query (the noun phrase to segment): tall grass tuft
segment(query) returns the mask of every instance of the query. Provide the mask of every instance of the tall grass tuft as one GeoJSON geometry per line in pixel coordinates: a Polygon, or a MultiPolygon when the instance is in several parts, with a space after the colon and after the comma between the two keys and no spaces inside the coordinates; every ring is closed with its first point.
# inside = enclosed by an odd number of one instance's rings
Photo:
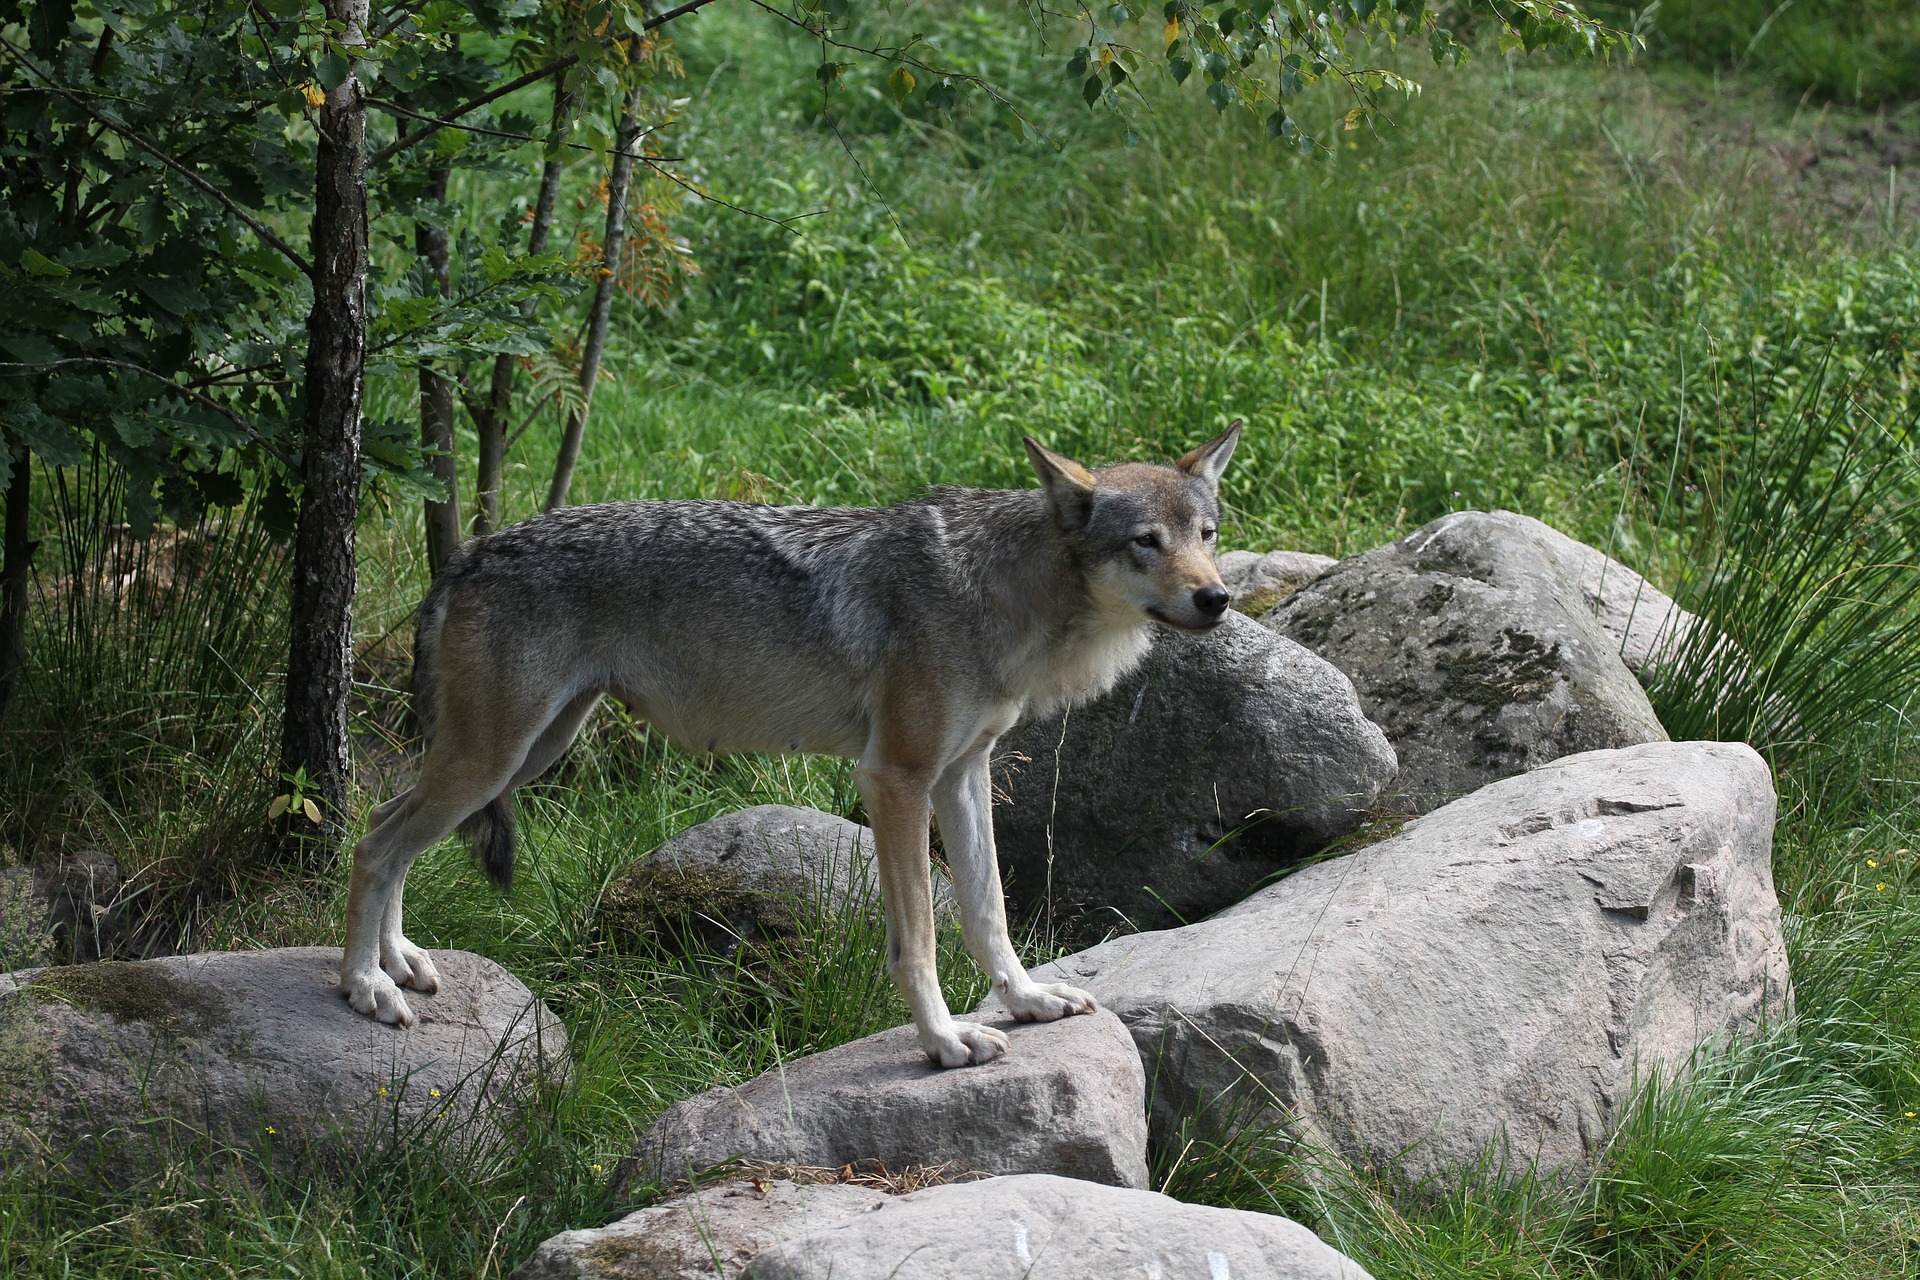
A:
{"type": "Polygon", "coordinates": [[[1843,745],[1865,726],[1878,727],[1920,678],[1920,457],[1915,454],[1916,409],[1889,421],[1886,399],[1864,397],[1821,358],[1777,401],[1750,386],[1744,432],[1701,475],[1700,499],[1688,516],[1698,539],[1677,597],[1709,624],[1676,637],[1648,691],[1672,737],[1747,740],[1773,755],[1843,745]]]}
{"type": "Polygon", "coordinates": [[[277,730],[277,665],[284,655],[283,546],[256,505],[245,504],[139,534],[124,518],[121,478],[110,464],[98,461],[78,468],[46,469],[38,555],[20,690],[0,732],[0,839],[31,858],[89,844],[113,853],[128,874],[129,907],[153,930],[177,935],[180,919],[208,896],[230,894],[248,877],[273,780],[265,772],[277,730]]]}

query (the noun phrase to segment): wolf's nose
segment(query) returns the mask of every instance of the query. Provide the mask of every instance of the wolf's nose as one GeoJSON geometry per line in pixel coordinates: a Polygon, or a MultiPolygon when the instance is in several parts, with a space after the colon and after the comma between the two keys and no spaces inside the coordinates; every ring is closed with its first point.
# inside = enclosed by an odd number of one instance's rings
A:
{"type": "Polygon", "coordinates": [[[1218,616],[1226,610],[1231,599],[1230,593],[1222,586],[1216,584],[1197,589],[1193,595],[1193,601],[1197,610],[1206,616],[1218,616]]]}

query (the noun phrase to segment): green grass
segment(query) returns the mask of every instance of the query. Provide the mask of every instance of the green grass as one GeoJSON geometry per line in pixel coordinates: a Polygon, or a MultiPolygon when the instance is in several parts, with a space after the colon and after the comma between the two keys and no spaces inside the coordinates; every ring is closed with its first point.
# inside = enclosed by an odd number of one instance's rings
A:
{"type": "MultiPolygon", "coordinates": [[[[1253,125],[1153,88],[1130,148],[1118,123],[1092,115],[1000,10],[907,5],[900,13],[1018,93],[1058,146],[1011,140],[977,103],[944,120],[899,112],[859,76],[833,107],[852,154],[818,121],[817,53],[718,5],[679,38],[694,104],[675,151],[699,157],[715,192],[771,214],[819,211],[797,236],[709,205],[679,215],[703,271],[664,312],[624,315],[574,486],[576,499],[737,495],[816,503],[890,502],[934,483],[1025,485],[1022,432],[1092,460],[1175,453],[1242,416],[1250,428],[1227,481],[1224,546],[1356,552],[1454,508],[1512,506],[1608,548],[1725,624],[1821,730],[1770,743],[1784,794],[1776,861],[1797,985],[1797,1018],[1638,1096],[1592,1182],[1560,1188],[1494,1170],[1416,1192],[1210,1114],[1153,1153],[1156,1180],[1184,1198],[1297,1215],[1384,1277],[1920,1276],[1920,972],[1920,797],[1907,677],[1912,633],[1909,439],[1920,371],[1920,226],[1867,182],[1837,217],[1822,176],[1782,160],[1776,141],[1846,143],[1853,117],[1790,112],[1761,41],[1743,73],[1721,78],[1482,57],[1459,74],[1435,75],[1381,136],[1321,129],[1336,153],[1307,160],[1272,148],[1253,125]],[[1872,592],[1821,591],[1874,563],[1872,592]]],[[[407,899],[414,938],[499,959],[555,1008],[572,1036],[574,1072],[500,1148],[465,1166],[433,1142],[372,1154],[317,1182],[254,1173],[210,1197],[194,1177],[237,1157],[201,1154],[124,1198],[0,1170],[0,1275],[502,1276],[552,1231],[606,1221],[605,1176],[657,1111],[690,1093],[903,1020],[866,916],[814,921],[800,960],[718,962],[682,944],[620,941],[595,928],[592,908],[612,876],[683,827],[744,805],[781,801],[853,813],[849,767],[824,758],[687,758],[610,711],[552,777],[522,793],[522,879],[510,898],[492,893],[453,842],[421,858],[407,899]]],[[[168,935],[197,948],[338,942],[344,875],[308,882],[263,873],[255,842],[270,787],[282,588],[271,548],[230,517],[191,592],[150,618],[60,563],[99,560],[101,505],[46,510],[29,694],[0,739],[0,839],[23,855],[94,843],[128,860],[168,935]]],[[[417,505],[382,488],[362,519],[360,752],[366,807],[404,777],[410,609],[425,588],[417,505]]],[[[505,513],[523,518],[543,497],[557,425],[548,416],[510,455],[505,513]]],[[[1744,732],[1707,698],[1705,668],[1661,693],[1662,712],[1696,732],[1744,732]]],[[[409,417],[412,378],[380,375],[369,388],[371,416],[409,417]]],[[[948,939],[944,974],[956,1008],[971,1004],[979,982],[948,939]]],[[[1902,31],[1904,9],[1867,6],[1877,30],[1902,31]]],[[[1734,4],[1662,9],[1669,25],[1688,12],[1738,17],[1734,4]]],[[[1841,49],[1871,69],[1875,35],[1841,49]]]]}

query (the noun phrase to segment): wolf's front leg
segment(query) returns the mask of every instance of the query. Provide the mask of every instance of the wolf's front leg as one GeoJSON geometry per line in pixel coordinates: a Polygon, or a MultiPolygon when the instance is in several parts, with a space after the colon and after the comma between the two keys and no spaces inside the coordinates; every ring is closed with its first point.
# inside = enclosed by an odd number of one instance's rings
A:
{"type": "Polygon", "coordinates": [[[382,919],[379,946],[381,968],[399,988],[410,988],[428,994],[438,992],[440,982],[436,967],[427,952],[409,941],[402,933],[402,904],[406,873],[403,869],[392,887],[382,919]]]}
{"type": "Polygon", "coordinates": [[[931,889],[928,823],[930,774],[924,770],[901,766],[863,764],[854,775],[873,827],[887,929],[889,974],[909,1005],[923,1052],[940,1067],[956,1067],[988,1062],[1008,1051],[1006,1034],[994,1028],[953,1019],[938,984],[931,889]]]}
{"type": "Polygon", "coordinates": [[[360,840],[354,851],[349,894],[347,938],[341,966],[340,989],[356,1012],[375,1017],[379,1022],[405,1027],[414,1025],[416,1018],[392,976],[381,967],[381,938],[390,898],[398,899],[398,886],[383,848],[379,828],[360,840]]]}
{"type": "Polygon", "coordinates": [[[960,904],[963,932],[969,953],[991,978],[993,991],[1016,1020],[1051,1021],[1074,1014],[1095,1012],[1097,1005],[1091,993],[1065,983],[1035,983],[1018,957],[1009,938],[992,829],[988,747],[949,766],[933,788],[935,810],[960,904]]]}

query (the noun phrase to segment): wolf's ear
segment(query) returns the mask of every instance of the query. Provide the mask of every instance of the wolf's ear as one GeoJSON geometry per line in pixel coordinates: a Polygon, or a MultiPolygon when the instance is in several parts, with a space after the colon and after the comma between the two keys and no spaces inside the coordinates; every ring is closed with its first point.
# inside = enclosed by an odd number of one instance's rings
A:
{"type": "Polygon", "coordinates": [[[1225,432],[1183,456],[1176,465],[1179,469],[1216,486],[1230,461],[1241,432],[1242,420],[1236,419],[1225,432]]]}
{"type": "Polygon", "coordinates": [[[1076,530],[1084,528],[1090,516],[1096,480],[1091,472],[1073,460],[1047,449],[1031,437],[1023,437],[1029,458],[1045,490],[1048,507],[1058,525],[1063,529],[1076,530]]]}

